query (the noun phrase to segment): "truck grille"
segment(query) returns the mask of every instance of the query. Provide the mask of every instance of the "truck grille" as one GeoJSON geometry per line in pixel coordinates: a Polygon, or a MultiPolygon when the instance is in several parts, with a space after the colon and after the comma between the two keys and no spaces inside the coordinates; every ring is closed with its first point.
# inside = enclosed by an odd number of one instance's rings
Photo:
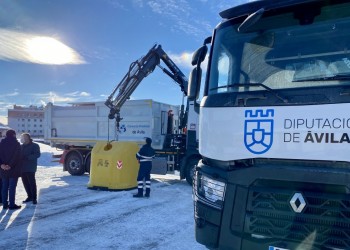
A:
{"type": "Polygon", "coordinates": [[[289,203],[296,191],[294,190],[250,188],[249,192],[245,225],[245,232],[251,234],[283,240],[290,240],[298,242],[303,242],[308,241],[318,246],[343,249],[350,249],[350,195],[346,194],[332,194],[324,192],[301,191],[306,204],[305,208],[300,213],[296,213],[289,203]]]}

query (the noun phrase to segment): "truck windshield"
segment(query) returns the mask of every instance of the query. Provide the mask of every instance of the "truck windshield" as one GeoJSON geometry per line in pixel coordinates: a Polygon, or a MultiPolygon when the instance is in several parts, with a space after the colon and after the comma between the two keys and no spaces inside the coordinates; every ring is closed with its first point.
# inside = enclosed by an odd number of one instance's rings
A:
{"type": "Polygon", "coordinates": [[[211,58],[211,67],[209,73],[209,82],[208,95],[226,92],[239,92],[263,90],[263,85],[275,90],[295,88],[308,88],[324,86],[350,85],[350,4],[323,7],[320,14],[316,16],[311,24],[301,25],[292,13],[286,13],[265,17],[259,20],[246,31],[241,33],[236,30],[241,23],[234,20],[227,21],[221,24],[216,31],[211,58]],[[250,86],[249,83],[259,83],[250,86]]]}

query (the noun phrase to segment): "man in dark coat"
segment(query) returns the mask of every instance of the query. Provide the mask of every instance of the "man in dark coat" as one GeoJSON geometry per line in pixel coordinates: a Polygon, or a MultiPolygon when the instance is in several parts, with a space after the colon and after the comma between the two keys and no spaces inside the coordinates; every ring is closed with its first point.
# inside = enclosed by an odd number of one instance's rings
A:
{"type": "Polygon", "coordinates": [[[152,141],[151,138],[146,138],[146,144],[142,146],[142,147],[138,153],[136,154],[136,158],[137,158],[140,164],[140,166],[137,179],[138,185],[138,193],[132,196],[138,198],[143,197],[143,191],[144,179],[146,188],[145,197],[150,197],[150,187],[151,183],[150,179],[150,175],[152,167],[152,159],[153,159],[155,155],[155,151],[154,150],[151,146],[152,141]]]}
{"type": "Polygon", "coordinates": [[[21,173],[21,161],[21,147],[19,143],[16,138],[16,134],[14,130],[9,130],[6,132],[6,136],[0,143],[0,174],[2,178],[2,197],[3,209],[18,209],[22,207],[17,205],[15,203],[16,185],[17,187],[18,178],[21,173]]]}
{"type": "Polygon", "coordinates": [[[37,170],[37,160],[41,154],[39,145],[33,142],[29,133],[23,133],[21,136],[21,141],[23,144],[21,145],[22,153],[22,174],[21,174],[23,185],[27,194],[27,198],[23,202],[32,202],[33,204],[37,204],[37,187],[36,183],[35,174],[37,170]]]}

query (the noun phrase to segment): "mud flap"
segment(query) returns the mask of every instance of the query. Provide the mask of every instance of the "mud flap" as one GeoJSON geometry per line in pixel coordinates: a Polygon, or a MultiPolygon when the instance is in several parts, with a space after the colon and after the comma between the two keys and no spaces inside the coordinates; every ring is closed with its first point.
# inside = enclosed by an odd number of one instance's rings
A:
{"type": "Polygon", "coordinates": [[[164,175],[167,173],[167,158],[165,157],[157,157],[159,158],[154,158],[152,161],[152,169],[151,174],[155,174],[164,175]]]}

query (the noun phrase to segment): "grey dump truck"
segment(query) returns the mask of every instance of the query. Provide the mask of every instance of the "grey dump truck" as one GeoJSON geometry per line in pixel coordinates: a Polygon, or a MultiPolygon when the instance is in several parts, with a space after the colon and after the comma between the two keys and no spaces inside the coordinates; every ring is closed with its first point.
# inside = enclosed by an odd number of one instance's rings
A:
{"type": "Polygon", "coordinates": [[[199,111],[199,149],[202,159],[196,168],[193,187],[195,230],[196,241],[212,249],[277,250],[314,249],[350,249],[350,110],[350,1],[282,0],[250,2],[221,12],[222,21],[215,29],[212,36],[192,57],[196,68],[191,72],[188,97],[193,100],[197,99],[201,76],[200,64],[203,60],[210,42],[208,67],[199,111]]]}

